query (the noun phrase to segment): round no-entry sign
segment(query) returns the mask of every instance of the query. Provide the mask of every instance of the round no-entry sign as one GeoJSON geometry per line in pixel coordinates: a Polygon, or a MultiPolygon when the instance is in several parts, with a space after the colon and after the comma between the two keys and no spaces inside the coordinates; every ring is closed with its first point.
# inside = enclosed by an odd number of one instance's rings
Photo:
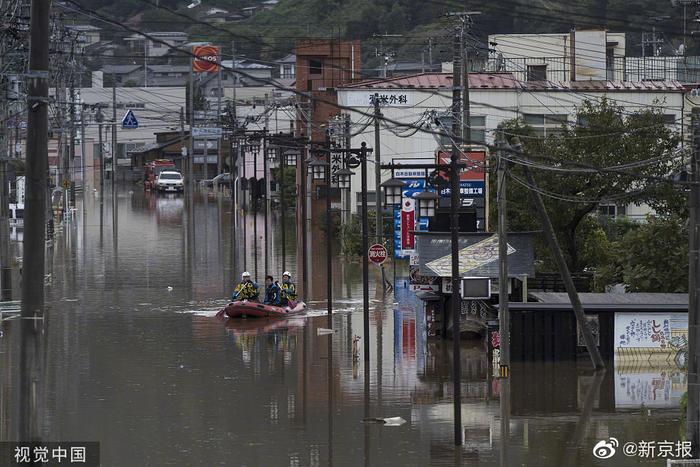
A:
{"type": "Polygon", "coordinates": [[[383,245],[379,244],[374,244],[369,248],[368,253],[368,257],[370,261],[376,264],[381,264],[387,259],[388,255],[387,249],[383,245]]]}

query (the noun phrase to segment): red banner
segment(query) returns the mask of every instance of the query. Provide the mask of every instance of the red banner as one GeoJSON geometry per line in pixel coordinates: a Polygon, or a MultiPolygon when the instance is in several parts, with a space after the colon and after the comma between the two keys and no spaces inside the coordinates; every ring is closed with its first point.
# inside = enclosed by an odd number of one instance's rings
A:
{"type": "Polygon", "coordinates": [[[404,198],[402,202],[401,219],[401,250],[413,250],[415,246],[413,232],[415,229],[415,199],[404,198]]]}
{"type": "Polygon", "coordinates": [[[208,72],[217,72],[219,69],[220,53],[219,46],[196,46],[192,49],[194,57],[192,64],[193,68],[193,72],[197,73],[208,72]]]}

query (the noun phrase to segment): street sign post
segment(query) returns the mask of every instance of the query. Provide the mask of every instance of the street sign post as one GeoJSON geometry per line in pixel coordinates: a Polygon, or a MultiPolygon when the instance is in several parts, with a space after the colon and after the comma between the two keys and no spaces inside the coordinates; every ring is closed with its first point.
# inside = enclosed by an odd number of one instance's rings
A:
{"type": "Polygon", "coordinates": [[[388,253],[386,249],[383,245],[379,244],[374,244],[369,248],[368,253],[368,259],[372,262],[378,265],[382,264],[388,257],[388,253]]]}
{"type": "Polygon", "coordinates": [[[132,110],[128,110],[124,116],[121,123],[123,129],[137,129],[139,126],[138,120],[132,110]]]}

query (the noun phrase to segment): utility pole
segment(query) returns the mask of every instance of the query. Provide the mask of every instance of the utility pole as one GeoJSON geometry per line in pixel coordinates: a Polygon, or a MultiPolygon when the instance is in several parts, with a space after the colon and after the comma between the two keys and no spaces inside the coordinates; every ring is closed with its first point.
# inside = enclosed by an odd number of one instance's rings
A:
{"type": "MultiPolygon", "coordinates": [[[[72,170],[74,164],[75,154],[75,143],[76,133],[75,122],[76,110],[75,103],[76,99],[75,86],[75,75],[78,71],[74,69],[71,73],[69,93],[70,95],[70,103],[68,107],[69,111],[69,135],[68,156],[65,161],[64,168],[65,174],[69,183],[70,192],[66,199],[70,200],[70,204],[66,203],[66,209],[70,206],[74,205],[75,201],[75,182],[72,170]]],[[[74,55],[74,42],[71,42],[70,57],[71,61],[71,65],[75,66],[74,55]]],[[[69,210],[65,212],[69,215],[69,210]]]]}
{"type": "Polygon", "coordinates": [[[86,193],[87,189],[86,182],[86,152],[85,129],[85,116],[84,107],[81,102],[80,112],[81,132],[81,180],[82,200],[82,204],[83,222],[87,221],[86,220],[86,193]]]}
{"type": "Polygon", "coordinates": [[[36,345],[37,335],[40,331],[40,324],[35,319],[43,317],[44,307],[44,295],[47,181],[48,159],[48,90],[49,68],[49,22],[50,2],[46,0],[31,0],[30,20],[30,53],[27,82],[27,108],[28,116],[27,137],[25,210],[24,223],[23,274],[21,308],[21,328],[20,379],[19,422],[18,439],[32,440],[39,430],[35,419],[36,403],[36,379],[38,375],[33,372],[33,362],[39,357],[36,345]]]}
{"type": "Polygon", "coordinates": [[[373,37],[379,38],[379,49],[375,51],[375,57],[381,57],[383,61],[382,72],[382,78],[387,78],[388,64],[389,60],[397,55],[393,52],[388,52],[384,50],[383,45],[383,38],[398,37],[402,37],[402,34],[390,34],[387,33],[383,34],[373,34],[373,37]]]}
{"type": "MultiPolygon", "coordinates": [[[[345,149],[351,149],[351,117],[349,113],[345,115],[344,129],[345,149]]],[[[348,222],[350,218],[351,202],[351,196],[349,190],[341,190],[342,194],[345,198],[344,213],[345,214],[344,223],[348,222]]],[[[347,169],[347,166],[343,167],[347,169]]]]}
{"type": "MultiPolygon", "coordinates": [[[[543,226],[546,240],[550,250],[558,266],[578,324],[582,332],[588,353],[596,370],[604,369],[605,365],[600,354],[589,326],[586,320],[584,311],[567,265],[544,204],[538,191],[536,181],[532,173],[527,166],[523,166],[527,179],[528,183],[531,187],[530,194],[534,202],[543,226]]],[[[519,145],[515,145],[514,150],[521,153],[519,145]]]]}
{"type": "MultiPolygon", "coordinates": [[[[459,263],[455,258],[459,258],[459,209],[460,205],[459,172],[460,149],[454,141],[452,147],[450,174],[450,183],[451,245],[452,268],[451,272],[452,290],[452,329],[453,351],[453,381],[454,443],[458,446],[462,444],[461,414],[461,369],[460,346],[460,327],[461,305],[459,263]]],[[[461,29],[456,32],[454,39],[453,60],[452,130],[453,138],[456,138],[460,131],[459,119],[461,108],[461,73],[456,72],[460,69],[462,55],[460,51],[462,35],[461,29]]]]}
{"type": "Polygon", "coordinates": [[[263,176],[265,191],[265,204],[264,227],[265,261],[264,259],[265,275],[270,274],[269,263],[270,253],[268,249],[269,247],[269,234],[270,210],[271,206],[270,199],[270,178],[268,162],[267,131],[268,118],[266,112],[265,125],[263,131],[262,152],[263,150],[263,176]]]}
{"type": "Polygon", "coordinates": [[[700,451],[700,318],[700,189],[700,107],[693,107],[692,112],[693,147],[690,168],[690,179],[692,183],[689,196],[689,278],[688,297],[689,301],[688,318],[688,393],[686,439],[691,442],[692,458],[698,458],[700,451]]]}
{"type": "Polygon", "coordinates": [[[113,74],[112,99],[112,121],[111,144],[111,163],[112,167],[111,180],[112,202],[112,222],[113,236],[116,241],[118,235],[118,204],[116,187],[117,179],[118,158],[117,143],[117,117],[116,108],[117,104],[116,91],[116,78],[113,74]]]}
{"type": "Polygon", "coordinates": [[[499,274],[499,319],[500,345],[500,368],[499,373],[501,377],[509,378],[510,354],[510,329],[509,302],[508,247],[507,206],[507,161],[504,157],[504,147],[503,135],[499,133],[497,147],[497,177],[498,181],[497,188],[498,218],[499,274]]]}
{"type": "Polygon", "coordinates": [[[433,50],[433,38],[429,36],[428,41],[428,47],[429,57],[428,57],[430,69],[432,72],[433,58],[432,52],[433,50]]]}
{"type": "Polygon", "coordinates": [[[194,156],[194,138],[193,134],[194,122],[194,84],[193,61],[193,57],[190,55],[190,65],[189,94],[188,98],[189,102],[189,119],[190,133],[189,138],[188,171],[188,191],[191,201],[190,206],[194,200],[194,186],[193,182],[194,174],[194,166],[193,162],[194,156]]]}
{"type": "Polygon", "coordinates": [[[374,147],[375,163],[375,230],[376,242],[378,243],[382,241],[383,234],[382,217],[382,207],[379,194],[381,183],[381,161],[380,138],[380,119],[382,116],[380,108],[379,94],[375,92],[373,101],[374,109],[374,121],[375,143],[374,147]]]}
{"type": "MultiPolygon", "coordinates": [[[[220,128],[221,126],[221,106],[223,90],[222,87],[222,77],[221,54],[220,52],[218,57],[219,63],[217,74],[217,109],[216,126],[220,128]]],[[[221,135],[218,139],[217,150],[217,175],[222,173],[221,146],[222,147],[223,138],[221,135]]]]}
{"type": "Polygon", "coordinates": [[[471,16],[481,14],[481,12],[475,11],[468,11],[466,12],[452,12],[447,14],[447,16],[457,18],[459,25],[460,44],[459,49],[462,60],[460,68],[453,68],[453,76],[461,74],[460,80],[463,84],[463,91],[464,89],[463,99],[462,114],[458,116],[462,121],[461,129],[459,133],[462,144],[469,144],[471,140],[470,107],[469,86],[469,74],[468,53],[465,41],[465,33],[472,23],[471,16]]]}
{"type": "MultiPolygon", "coordinates": [[[[102,231],[103,224],[104,218],[103,219],[104,209],[104,177],[105,179],[104,170],[104,150],[102,132],[102,120],[101,117],[98,121],[98,135],[99,157],[100,155],[99,161],[100,165],[99,169],[100,185],[99,197],[100,201],[100,230],[102,231]]],[[[101,116],[101,113],[97,114],[101,116]]]]}

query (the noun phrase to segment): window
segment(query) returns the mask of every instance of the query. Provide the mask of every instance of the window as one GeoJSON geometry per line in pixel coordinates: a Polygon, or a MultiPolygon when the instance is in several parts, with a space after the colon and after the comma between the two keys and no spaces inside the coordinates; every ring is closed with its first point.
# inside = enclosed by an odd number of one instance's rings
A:
{"type": "Polygon", "coordinates": [[[527,65],[527,81],[546,81],[546,71],[547,65],[527,65]]]}
{"type": "Polygon", "coordinates": [[[543,137],[560,134],[562,130],[562,125],[566,124],[568,120],[568,116],[565,114],[523,114],[524,123],[532,127],[536,135],[543,137]]]}
{"type": "MultiPolygon", "coordinates": [[[[486,141],[485,137],[486,131],[486,116],[470,116],[471,141],[477,143],[485,143],[486,141]]],[[[451,116],[439,117],[440,124],[439,131],[441,133],[440,142],[442,146],[451,146],[452,144],[451,134],[452,126],[452,120],[451,116]]]]}
{"type": "Polygon", "coordinates": [[[603,204],[598,207],[598,214],[602,217],[615,218],[618,216],[626,216],[626,206],[617,206],[613,204],[603,204]]]}
{"type": "Polygon", "coordinates": [[[309,62],[309,74],[314,75],[318,75],[322,74],[323,70],[323,63],[321,59],[316,58],[314,59],[310,59],[309,62]]]}
{"type": "Polygon", "coordinates": [[[670,130],[675,130],[676,128],[676,115],[674,114],[664,114],[663,117],[664,125],[668,127],[669,127],[670,130]]]}
{"type": "Polygon", "coordinates": [[[283,65],[282,78],[293,78],[294,76],[293,72],[292,71],[292,66],[290,65],[283,65]]]}
{"type": "Polygon", "coordinates": [[[606,47],[606,76],[607,80],[615,80],[615,64],[614,47],[606,47]]]}
{"type": "MultiPolygon", "coordinates": [[[[374,191],[368,191],[367,194],[367,199],[368,205],[374,205],[376,199],[374,191]]],[[[356,192],[356,202],[358,206],[360,206],[362,202],[362,195],[359,191],[357,194],[356,192]]]]}

